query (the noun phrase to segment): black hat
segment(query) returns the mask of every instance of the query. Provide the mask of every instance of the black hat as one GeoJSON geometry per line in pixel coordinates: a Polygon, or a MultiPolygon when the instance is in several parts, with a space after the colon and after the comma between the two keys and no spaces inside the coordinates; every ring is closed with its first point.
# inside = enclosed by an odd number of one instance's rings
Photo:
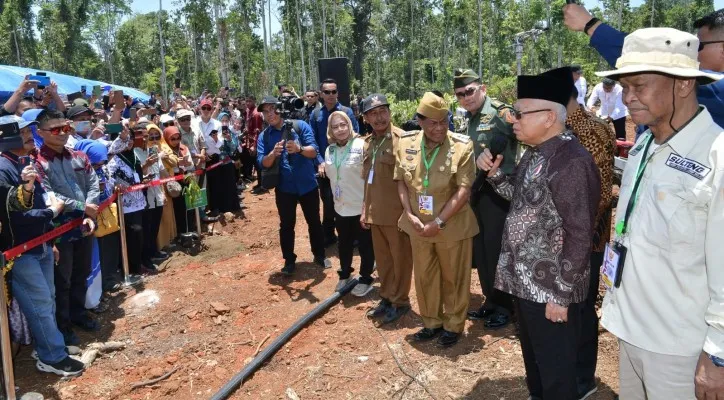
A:
{"type": "Polygon", "coordinates": [[[278,99],[272,96],[265,96],[260,104],[258,105],[257,110],[258,112],[262,112],[262,109],[265,104],[272,104],[276,105],[278,103],[278,99]]]}
{"type": "Polygon", "coordinates": [[[373,109],[382,106],[389,106],[388,100],[385,95],[381,94],[372,94],[363,100],[361,106],[360,111],[364,114],[373,109]]]}
{"type": "Polygon", "coordinates": [[[570,68],[566,67],[548,71],[541,74],[533,76],[529,75],[522,75],[517,77],[517,99],[538,99],[550,101],[566,106],[568,103],[572,92],[575,88],[570,72],[570,68]]]}
{"type": "Polygon", "coordinates": [[[454,72],[454,89],[464,87],[471,83],[480,81],[480,77],[471,69],[456,69],[454,72]]]}
{"type": "Polygon", "coordinates": [[[20,124],[27,126],[28,122],[19,117],[13,115],[13,116],[0,117],[0,151],[4,152],[13,149],[23,148],[23,141],[20,135],[20,124]]]}
{"type": "Polygon", "coordinates": [[[86,114],[91,115],[93,115],[93,111],[86,106],[80,105],[75,105],[66,111],[66,118],[72,119],[79,116],[86,114]]]}
{"type": "Polygon", "coordinates": [[[572,73],[573,67],[569,66],[550,70],[542,73],[541,76],[546,76],[564,81],[571,83],[571,90],[569,96],[576,98],[578,97],[578,91],[573,80],[572,73]]]}

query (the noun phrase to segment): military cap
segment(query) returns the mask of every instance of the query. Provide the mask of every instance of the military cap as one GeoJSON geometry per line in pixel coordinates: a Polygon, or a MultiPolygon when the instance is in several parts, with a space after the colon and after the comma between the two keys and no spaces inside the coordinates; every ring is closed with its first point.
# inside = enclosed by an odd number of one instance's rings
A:
{"type": "Polygon", "coordinates": [[[388,100],[385,95],[381,94],[372,94],[362,101],[362,102],[360,111],[364,114],[373,109],[382,106],[389,106],[388,100]]]}
{"type": "Polygon", "coordinates": [[[448,105],[444,99],[430,92],[426,92],[421,99],[416,112],[424,117],[436,120],[448,119],[448,105]]]}
{"type": "Polygon", "coordinates": [[[480,77],[471,69],[456,69],[454,72],[454,89],[464,87],[471,83],[480,81],[480,77]]]}

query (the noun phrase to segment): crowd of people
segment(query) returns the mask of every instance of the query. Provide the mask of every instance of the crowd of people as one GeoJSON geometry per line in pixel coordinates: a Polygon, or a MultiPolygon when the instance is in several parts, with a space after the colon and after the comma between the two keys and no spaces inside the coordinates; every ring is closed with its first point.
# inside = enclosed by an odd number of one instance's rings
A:
{"type": "MultiPolygon", "coordinates": [[[[409,292],[414,281],[418,312],[424,326],[409,338],[413,341],[435,341],[443,349],[457,344],[468,320],[480,321],[486,329],[500,329],[514,322],[521,345],[530,400],[581,400],[595,394],[599,325],[596,302],[601,280],[606,288],[600,323],[619,340],[619,396],[624,399],[714,399],[724,397],[724,256],[720,246],[724,213],[724,80],[724,9],[694,22],[699,37],[670,28],[643,28],[628,35],[605,25],[576,3],[564,6],[565,25],[583,33],[615,69],[595,73],[600,78],[586,103],[587,83],[578,65],[517,77],[517,101],[510,106],[488,96],[483,80],[471,69],[454,70],[453,93],[466,114],[454,133],[450,108],[440,92],[425,92],[411,121],[400,127],[393,125],[388,97],[376,92],[346,107],[339,102],[338,84],[331,78],[304,93],[302,108],[293,88],[280,84],[278,97],[231,96],[227,88],[192,99],[176,91],[168,103],[153,96],[146,102],[115,92],[65,103],[53,84],[42,90],[26,79],[0,110],[0,193],[6,212],[0,214],[2,251],[26,243],[70,221],[83,221],[60,237],[31,248],[12,260],[10,308],[14,340],[26,343],[33,337],[38,370],[65,376],[81,374],[84,365],[67,354],[66,346],[80,343],[72,329],[99,330],[88,309],[87,281],[97,247],[104,291],[118,290],[123,256],[132,274],[155,274],[157,263],[168,257],[167,246],[193,236],[198,227],[188,194],[205,187],[208,201],[199,221],[212,222],[222,214],[244,209],[242,190],[256,181],[255,195],[274,190],[284,275],[293,277],[296,269],[295,229],[298,204],[307,223],[313,265],[323,269],[332,267],[326,249],[336,243],[339,251],[338,291],[353,279],[354,247],[360,256],[359,273],[351,295],[363,297],[372,292],[376,269],[380,300],[366,314],[381,324],[394,323],[411,309],[409,292]],[[613,204],[613,161],[617,138],[624,141],[627,114],[643,132],[631,150],[619,192],[618,205],[613,204]],[[485,301],[471,308],[471,267],[477,271],[485,301]],[[122,212],[125,236],[107,226],[122,212]],[[184,178],[161,185],[137,186],[175,175],[184,178]],[[105,207],[117,193],[120,205],[105,207]]],[[[93,311],[103,312],[103,301],[93,311]]]]}

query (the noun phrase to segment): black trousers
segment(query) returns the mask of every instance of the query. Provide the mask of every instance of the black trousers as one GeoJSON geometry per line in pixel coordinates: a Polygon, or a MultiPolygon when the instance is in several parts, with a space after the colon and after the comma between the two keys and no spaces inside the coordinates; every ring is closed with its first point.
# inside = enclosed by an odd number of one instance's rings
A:
{"type": "Polygon", "coordinates": [[[480,231],[473,239],[473,262],[477,270],[483,293],[485,297],[484,309],[496,310],[509,315],[512,310],[512,301],[510,295],[494,288],[494,284],[499,256],[501,251],[504,226],[510,203],[495,193],[488,183],[484,183],[482,190],[475,199],[477,203],[473,207],[480,231]]]}
{"type": "Polygon", "coordinates": [[[108,289],[115,284],[121,281],[119,270],[121,267],[121,258],[120,231],[98,238],[99,253],[102,275],[102,285],[104,289],[108,289]]]}
{"type": "Polygon", "coordinates": [[[321,259],[325,257],[325,252],[323,234],[319,213],[319,193],[316,187],[315,189],[303,195],[299,195],[281,192],[279,189],[275,190],[275,197],[277,209],[280,220],[280,245],[285,263],[295,263],[297,255],[294,253],[295,237],[296,213],[297,203],[301,206],[304,217],[308,226],[308,233],[312,252],[315,258],[321,259]]]}
{"type": "Polygon", "coordinates": [[[234,212],[240,210],[238,194],[236,187],[236,181],[234,163],[226,163],[217,168],[219,171],[215,189],[216,207],[220,212],[234,212]]]}
{"type": "Polygon", "coordinates": [[[625,124],[626,118],[625,116],[623,117],[612,121],[614,127],[616,138],[620,140],[626,140],[626,133],[625,124]]]}
{"type": "Polygon", "coordinates": [[[328,178],[318,177],[317,179],[319,187],[319,192],[323,205],[323,215],[322,222],[324,237],[327,242],[335,236],[335,217],[336,213],[334,209],[334,200],[330,181],[328,178]]]}
{"type": "MultiPolygon", "coordinates": [[[[224,187],[222,165],[205,173],[206,179],[206,186],[208,205],[208,210],[214,212],[219,210],[220,204],[221,206],[224,187]]],[[[219,155],[212,155],[209,162],[207,162],[207,167],[219,161],[219,155]]]]}
{"type": "Polygon", "coordinates": [[[600,271],[604,256],[604,252],[592,252],[590,258],[591,262],[590,285],[586,301],[580,304],[581,323],[580,342],[578,353],[577,369],[578,373],[578,381],[583,385],[587,385],[594,382],[597,363],[597,359],[599,328],[599,320],[595,308],[599,285],[600,271]]]}
{"type": "Polygon", "coordinates": [[[124,214],[124,220],[126,231],[126,246],[129,268],[129,273],[134,274],[140,274],[141,270],[144,238],[143,219],[144,210],[139,210],[131,213],[124,214]]]}
{"type": "Polygon", "coordinates": [[[576,379],[576,365],[578,345],[580,330],[580,309],[579,304],[571,304],[568,308],[568,322],[562,323],[556,323],[546,319],[545,312],[546,304],[533,302],[519,298],[515,303],[518,317],[520,331],[519,335],[526,372],[526,381],[530,394],[534,399],[551,400],[576,400],[578,397],[576,379]]]}
{"type": "Polygon", "coordinates": [[[151,266],[152,264],[151,258],[158,252],[156,240],[160,227],[163,211],[163,206],[143,210],[143,216],[142,225],[145,238],[142,249],[142,262],[147,266],[151,266]]]}
{"type": "MultiPolygon", "coordinates": [[[[181,195],[173,199],[174,215],[178,234],[196,231],[195,214],[194,210],[186,210],[186,206],[184,196],[181,195]]],[[[185,187],[188,185],[182,185],[185,187]]]]}
{"type": "Polygon", "coordinates": [[[59,329],[64,332],[71,331],[71,321],[83,319],[85,315],[86,282],[90,272],[92,245],[92,237],[85,237],[74,241],[57,243],[56,246],[59,252],[59,260],[55,267],[54,274],[56,298],[56,319],[59,329]]]}
{"type": "Polygon", "coordinates": [[[241,170],[241,174],[244,179],[251,181],[255,181],[255,169],[258,174],[258,169],[256,165],[256,159],[247,148],[244,148],[241,154],[241,161],[242,165],[241,170]]]}
{"type": "Polygon", "coordinates": [[[340,279],[348,279],[354,270],[352,266],[354,240],[358,240],[358,249],[360,256],[360,283],[369,284],[373,282],[372,274],[375,260],[372,242],[371,230],[367,229],[362,229],[360,225],[360,215],[346,217],[336,214],[335,218],[337,231],[339,235],[338,249],[341,269],[338,272],[340,279]]]}

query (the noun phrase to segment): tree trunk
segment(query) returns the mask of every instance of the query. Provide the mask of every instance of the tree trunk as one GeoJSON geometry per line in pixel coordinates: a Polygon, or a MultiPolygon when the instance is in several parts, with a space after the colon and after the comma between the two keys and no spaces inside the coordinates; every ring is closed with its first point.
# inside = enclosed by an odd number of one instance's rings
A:
{"type": "Polygon", "coordinates": [[[17,36],[17,30],[13,30],[14,45],[15,45],[18,67],[22,67],[22,64],[21,59],[19,46],[17,36]]]}
{"type": "Polygon", "coordinates": [[[483,75],[482,71],[483,55],[483,42],[482,29],[483,25],[482,20],[482,0],[477,0],[478,25],[478,76],[482,77],[483,75]]]}
{"type": "Polygon", "coordinates": [[[162,32],[161,16],[162,6],[162,0],[159,0],[158,22],[159,38],[159,42],[161,61],[161,66],[162,68],[160,80],[161,92],[163,98],[167,99],[166,73],[165,54],[163,37],[162,32]]]}
{"type": "Polygon", "coordinates": [[[264,72],[268,74],[269,68],[268,55],[268,51],[266,23],[265,0],[260,0],[261,9],[262,15],[263,41],[264,41],[263,47],[264,65],[264,72]]]}
{"type": "Polygon", "coordinates": [[[651,0],[651,10],[650,23],[650,27],[654,27],[654,23],[655,5],[655,0],[651,0]]]}
{"type": "Polygon", "coordinates": [[[409,32],[410,36],[409,45],[409,59],[410,81],[410,87],[409,96],[410,100],[414,100],[416,95],[415,90],[414,65],[414,25],[413,21],[414,15],[414,0],[409,0],[410,7],[409,22],[409,32]]]}
{"type": "Polygon", "coordinates": [[[227,56],[227,30],[225,21],[223,17],[221,7],[217,5],[215,8],[215,16],[217,28],[218,51],[219,61],[219,67],[221,82],[223,87],[228,87],[229,85],[228,63],[227,56]]]}
{"type": "Polygon", "coordinates": [[[326,29],[327,20],[326,19],[326,0],[321,0],[322,8],[322,32],[323,56],[324,58],[328,58],[327,38],[326,29]]]}
{"type": "Polygon", "coordinates": [[[296,4],[296,17],[298,36],[301,66],[301,70],[302,90],[306,92],[306,84],[307,86],[304,54],[304,47],[302,41],[301,22],[300,9],[301,7],[300,0],[297,0],[295,4],[296,4]]]}

